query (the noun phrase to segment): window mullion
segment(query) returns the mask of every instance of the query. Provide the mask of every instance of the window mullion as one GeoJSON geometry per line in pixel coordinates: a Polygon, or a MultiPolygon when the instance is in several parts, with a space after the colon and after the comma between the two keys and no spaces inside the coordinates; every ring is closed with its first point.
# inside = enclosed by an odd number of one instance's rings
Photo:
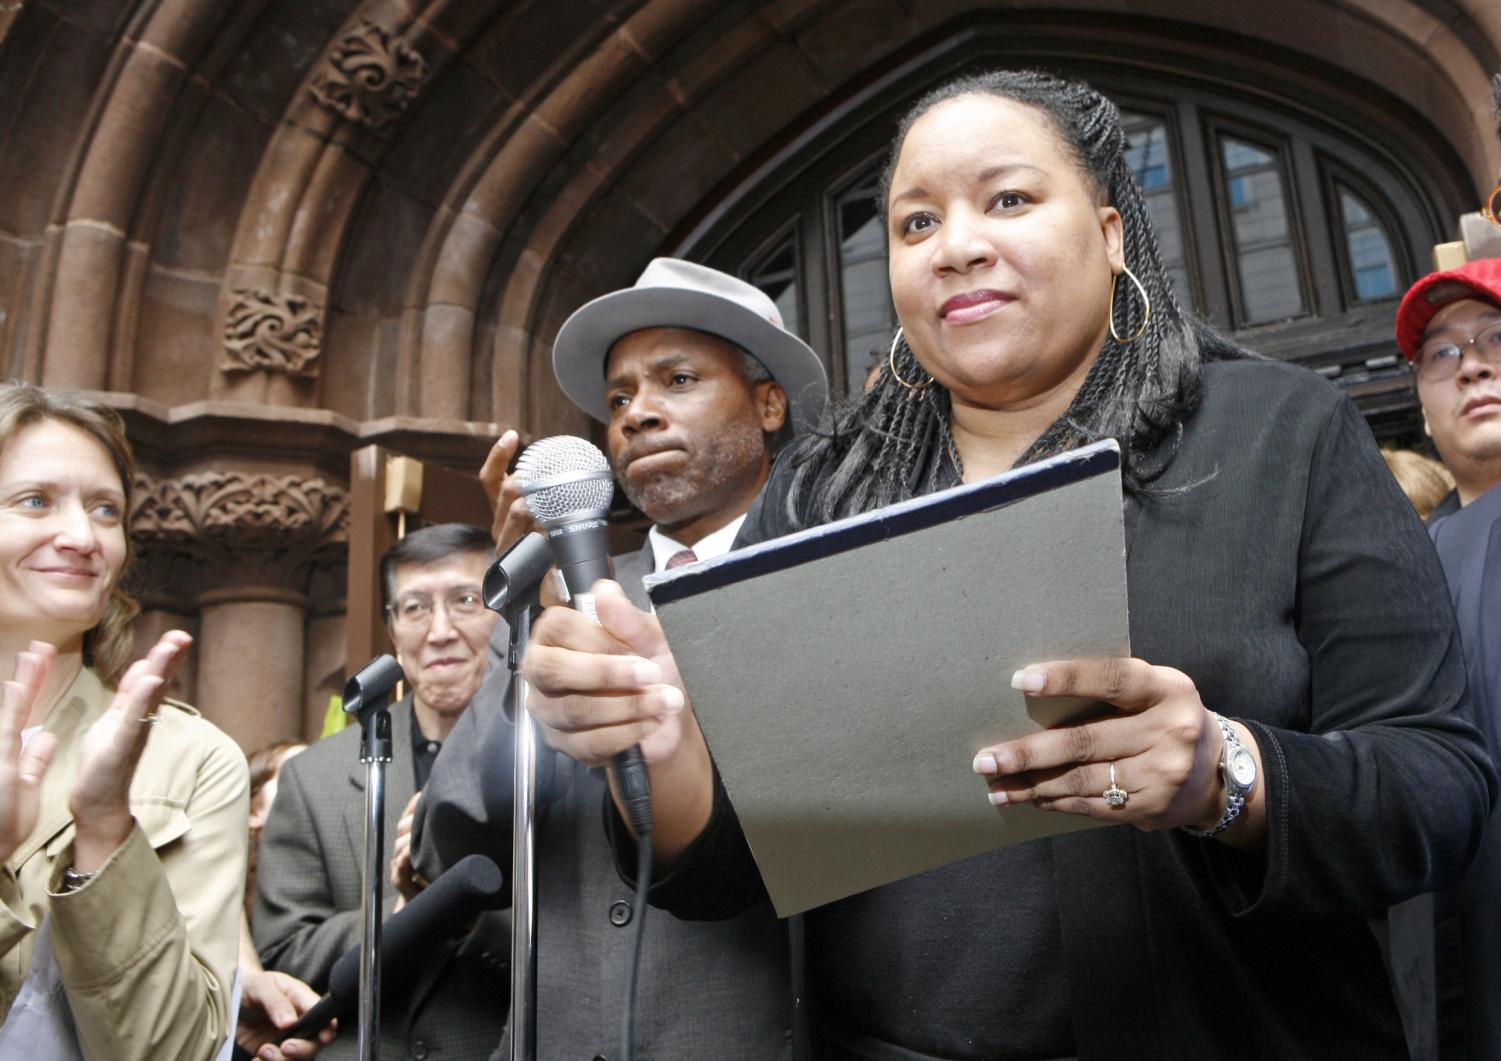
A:
{"type": "Polygon", "coordinates": [[[1194,252],[1193,257],[1199,272],[1200,311],[1215,325],[1227,329],[1232,326],[1230,276],[1226,267],[1225,238],[1215,220],[1219,215],[1215,190],[1215,175],[1208,164],[1212,152],[1207,148],[1205,132],[1197,106],[1181,99],[1178,104],[1178,119],[1175,123],[1181,146],[1182,190],[1185,206],[1184,221],[1194,252]]]}
{"type": "Polygon", "coordinates": [[[1314,301],[1312,309],[1315,316],[1338,315],[1343,309],[1340,275],[1332,244],[1342,236],[1342,230],[1336,228],[1329,215],[1317,161],[1312,147],[1306,140],[1296,139],[1291,144],[1291,173],[1295,192],[1291,197],[1294,214],[1292,230],[1294,246],[1301,248],[1304,267],[1314,301]]]}

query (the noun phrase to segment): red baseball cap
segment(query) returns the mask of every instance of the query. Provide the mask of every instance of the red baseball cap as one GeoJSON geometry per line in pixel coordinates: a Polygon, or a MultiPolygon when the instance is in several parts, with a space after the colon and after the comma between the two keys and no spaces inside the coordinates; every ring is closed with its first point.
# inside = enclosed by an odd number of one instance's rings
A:
{"type": "Polygon", "coordinates": [[[1432,273],[1418,280],[1405,294],[1396,315],[1396,338],[1400,351],[1410,360],[1416,360],[1426,330],[1433,317],[1448,304],[1465,299],[1476,299],[1501,306],[1501,258],[1485,258],[1468,262],[1455,269],[1432,273]]]}

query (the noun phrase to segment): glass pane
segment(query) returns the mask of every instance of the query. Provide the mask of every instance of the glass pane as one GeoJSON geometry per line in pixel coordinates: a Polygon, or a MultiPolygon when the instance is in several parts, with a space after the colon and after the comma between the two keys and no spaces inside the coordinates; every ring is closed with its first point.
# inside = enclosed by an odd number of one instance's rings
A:
{"type": "Polygon", "coordinates": [[[1362,302],[1394,297],[1399,293],[1396,265],[1390,239],[1377,217],[1364,200],[1342,185],[1337,185],[1340,209],[1356,299],[1362,302]]]}
{"type": "Polygon", "coordinates": [[[1188,275],[1187,261],[1177,197],[1175,191],[1176,178],[1169,150],[1167,125],[1163,119],[1151,115],[1123,112],[1123,124],[1128,140],[1127,161],[1143,191],[1149,213],[1156,231],[1162,261],[1182,304],[1188,308],[1194,305],[1188,275]]]}
{"type": "Polygon", "coordinates": [[[890,300],[887,270],[885,233],[876,209],[876,176],[874,172],[842,195],[836,202],[839,231],[839,263],[843,314],[842,329],[845,357],[847,392],[853,395],[861,388],[872,366],[885,356],[896,325],[895,313],[890,300]]]}
{"type": "Polygon", "coordinates": [[[803,327],[798,294],[796,241],[794,232],[789,232],[782,241],[772,248],[760,262],[750,267],[748,281],[774,301],[787,329],[806,339],[807,334],[803,327]]]}
{"type": "Polygon", "coordinates": [[[1220,143],[1235,246],[1238,278],[1245,318],[1240,324],[1255,324],[1297,316],[1305,312],[1307,304],[1292,244],[1282,169],[1277,154],[1256,145],[1224,137],[1220,143]]]}

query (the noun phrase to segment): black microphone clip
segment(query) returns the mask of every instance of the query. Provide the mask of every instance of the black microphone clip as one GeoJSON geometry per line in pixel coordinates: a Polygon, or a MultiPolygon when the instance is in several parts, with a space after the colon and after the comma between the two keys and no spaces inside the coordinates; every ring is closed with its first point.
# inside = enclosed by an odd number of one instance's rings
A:
{"type": "Polygon", "coordinates": [[[538,602],[541,581],[554,562],[547,538],[533,531],[517,541],[491,564],[481,584],[485,607],[500,614],[513,627],[516,614],[532,607],[538,602]]]}
{"type": "Polygon", "coordinates": [[[391,693],[404,677],[404,672],[393,656],[383,653],[371,661],[349,679],[344,686],[343,709],[357,719],[362,728],[361,762],[390,762],[392,755],[391,721],[387,707],[391,693]]]}

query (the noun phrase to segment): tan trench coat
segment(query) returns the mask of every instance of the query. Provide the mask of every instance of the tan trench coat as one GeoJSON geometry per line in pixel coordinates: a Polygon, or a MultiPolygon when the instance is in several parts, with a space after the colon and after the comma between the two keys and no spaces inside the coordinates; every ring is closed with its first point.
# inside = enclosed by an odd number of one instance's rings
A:
{"type": "Polygon", "coordinates": [[[247,847],[248,769],[239,747],[189,706],[164,702],[131,786],[131,807],[138,826],[92,880],[72,894],[56,895],[63,870],[70,865],[75,827],[66,807],[88,727],[108,708],[112,695],[92,670],[85,668],[49,715],[44,727],[58,736],[58,747],[43,783],[39,824],[0,872],[0,1004],[7,1013],[30,967],[36,928],[50,911],[53,947],[84,1055],[92,1061],[168,1058],[178,1061],[208,1061],[233,1029],[229,1005],[235,969],[247,847]]]}

